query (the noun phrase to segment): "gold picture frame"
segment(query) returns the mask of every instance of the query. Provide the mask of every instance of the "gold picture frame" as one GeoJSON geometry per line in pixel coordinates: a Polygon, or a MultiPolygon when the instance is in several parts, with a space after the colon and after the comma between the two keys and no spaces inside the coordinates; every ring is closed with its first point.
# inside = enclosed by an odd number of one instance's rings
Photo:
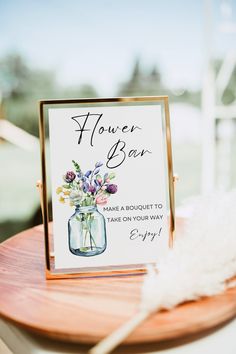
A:
{"type": "Polygon", "coordinates": [[[84,106],[95,106],[132,105],[151,105],[160,104],[163,111],[163,123],[164,141],[166,149],[166,163],[167,187],[169,210],[169,247],[173,247],[175,224],[175,197],[172,154],[170,120],[168,96],[142,96],[138,97],[126,97],[104,98],[73,99],[43,100],[39,101],[39,120],[40,144],[42,180],[37,183],[40,190],[42,215],[44,227],[45,245],[45,249],[46,279],[70,278],[86,276],[103,276],[139,273],[145,272],[146,269],[144,264],[134,266],[104,267],[93,269],[89,269],[86,271],[78,269],[64,270],[55,270],[54,261],[53,236],[50,232],[49,227],[49,206],[47,173],[46,152],[46,130],[48,109],[57,107],[56,108],[84,106]]]}

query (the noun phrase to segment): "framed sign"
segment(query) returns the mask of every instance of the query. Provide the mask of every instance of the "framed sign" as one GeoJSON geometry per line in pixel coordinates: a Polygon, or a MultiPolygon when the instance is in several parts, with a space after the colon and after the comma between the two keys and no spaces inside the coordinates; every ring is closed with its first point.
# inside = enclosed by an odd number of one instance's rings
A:
{"type": "Polygon", "coordinates": [[[145,264],[156,262],[162,253],[167,251],[173,242],[173,233],[175,225],[173,176],[168,97],[133,97],[100,99],[40,100],[40,131],[42,174],[42,207],[45,237],[46,263],[46,274],[48,279],[63,277],[83,276],[145,271],[145,264]],[[53,216],[52,232],[49,232],[49,207],[53,216]],[[51,197],[52,203],[48,204],[51,197]]]}

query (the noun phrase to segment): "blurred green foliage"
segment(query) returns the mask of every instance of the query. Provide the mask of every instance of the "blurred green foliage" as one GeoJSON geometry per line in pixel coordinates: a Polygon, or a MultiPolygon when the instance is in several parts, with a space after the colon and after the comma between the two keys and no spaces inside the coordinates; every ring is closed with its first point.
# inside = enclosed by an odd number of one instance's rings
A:
{"type": "Polygon", "coordinates": [[[0,60],[0,92],[2,95],[4,105],[5,115],[8,120],[30,133],[38,137],[38,112],[37,101],[41,99],[84,97],[96,97],[97,93],[91,85],[87,84],[81,85],[77,87],[72,86],[65,88],[57,84],[55,72],[31,68],[26,62],[23,57],[18,54],[10,54],[0,60]]]}
{"type": "Polygon", "coordinates": [[[173,91],[169,88],[165,86],[163,82],[162,77],[160,72],[156,66],[154,66],[148,70],[142,67],[138,58],[134,64],[133,70],[129,79],[121,85],[118,91],[118,96],[137,96],[141,95],[148,96],[168,95],[170,102],[183,102],[195,105],[200,107],[200,91],[193,92],[183,88],[173,91]]]}

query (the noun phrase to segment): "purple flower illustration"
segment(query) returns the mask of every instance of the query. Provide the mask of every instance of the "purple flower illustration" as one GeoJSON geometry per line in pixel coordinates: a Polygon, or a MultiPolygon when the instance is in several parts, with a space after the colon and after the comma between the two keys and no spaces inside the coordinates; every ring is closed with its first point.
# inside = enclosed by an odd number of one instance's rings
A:
{"type": "Polygon", "coordinates": [[[86,172],[85,175],[87,178],[91,175],[92,171],[90,170],[86,172]]]}
{"type": "Polygon", "coordinates": [[[78,163],[73,160],[74,170],[76,171],[67,171],[63,178],[67,185],[62,185],[58,187],[56,191],[60,196],[59,201],[65,203],[66,199],[69,200],[70,206],[81,206],[102,205],[106,204],[110,195],[117,193],[117,185],[109,182],[115,178],[115,174],[106,172],[103,174],[101,174],[100,170],[103,165],[103,162],[97,162],[94,166],[93,170],[88,170],[84,173],[81,169],[78,163]]]}
{"type": "Polygon", "coordinates": [[[74,180],[76,176],[74,172],[72,171],[68,171],[64,177],[64,180],[68,183],[74,182],[72,181],[74,180]]]}
{"type": "Polygon", "coordinates": [[[113,184],[109,184],[106,189],[106,191],[110,194],[115,194],[116,193],[118,189],[117,185],[113,184]]]}
{"type": "Polygon", "coordinates": [[[100,169],[98,168],[97,167],[94,171],[94,173],[95,175],[99,173],[100,169]]]}
{"type": "Polygon", "coordinates": [[[96,191],[96,187],[91,185],[90,184],[89,191],[90,193],[94,194],[96,191]]]}
{"type": "Polygon", "coordinates": [[[98,168],[102,166],[103,164],[101,161],[99,163],[98,161],[95,165],[96,168],[98,168]]]}
{"type": "Polygon", "coordinates": [[[83,191],[84,193],[88,192],[89,188],[89,184],[86,182],[84,182],[82,186],[83,191]]]}

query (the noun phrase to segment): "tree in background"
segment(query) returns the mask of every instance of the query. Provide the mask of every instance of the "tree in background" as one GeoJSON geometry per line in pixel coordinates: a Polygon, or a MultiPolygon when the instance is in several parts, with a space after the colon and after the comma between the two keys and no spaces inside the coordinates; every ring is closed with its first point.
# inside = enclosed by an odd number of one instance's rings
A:
{"type": "Polygon", "coordinates": [[[126,82],[121,85],[118,95],[123,96],[147,95],[159,95],[163,94],[164,89],[165,90],[161,80],[161,76],[159,72],[155,66],[154,66],[150,72],[146,73],[142,70],[139,59],[136,59],[130,79],[126,82]]]}
{"type": "Polygon", "coordinates": [[[200,106],[200,92],[192,92],[186,89],[181,89],[173,91],[169,88],[163,83],[160,70],[154,65],[150,70],[145,70],[141,67],[139,57],[134,63],[133,70],[129,79],[121,85],[118,91],[118,96],[137,96],[142,95],[149,96],[168,95],[171,102],[182,102],[189,103],[195,105],[200,106]]]}
{"type": "Polygon", "coordinates": [[[62,87],[57,84],[55,72],[51,71],[36,69],[31,68],[26,62],[22,56],[18,54],[10,54],[0,60],[0,92],[2,96],[4,104],[5,118],[25,130],[34,135],[38,136],[38,110],[37,101],[41,99],[46,99],[75,97],[79,98],[88,97],[95,97],[97,94],[94,88],[89,84],[73,87],[62,87]]]}

